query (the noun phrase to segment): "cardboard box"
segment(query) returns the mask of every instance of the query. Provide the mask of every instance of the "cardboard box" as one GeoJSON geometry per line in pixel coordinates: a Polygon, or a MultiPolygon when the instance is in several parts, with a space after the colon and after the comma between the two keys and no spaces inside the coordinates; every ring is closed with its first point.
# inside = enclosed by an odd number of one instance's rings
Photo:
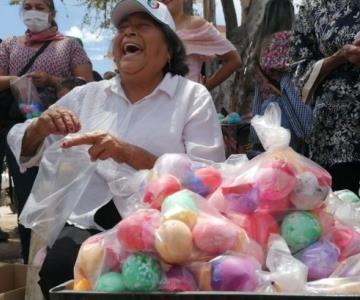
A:
{"type": "Polygon", "coordinates": [[[27,266],[19,264],[12,264],[0,263],[0,300],[25,300],[25,290],[26,282],[27,266]]]}

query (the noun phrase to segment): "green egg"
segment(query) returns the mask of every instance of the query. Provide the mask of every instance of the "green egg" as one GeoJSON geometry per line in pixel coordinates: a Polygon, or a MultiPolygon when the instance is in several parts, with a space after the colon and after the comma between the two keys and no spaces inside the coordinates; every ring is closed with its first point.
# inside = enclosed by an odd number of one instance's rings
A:
{"type": "Polygon", "coordinates": [[[102,275],[97,280],[95,289],[96,291],[107,292],[121,292],[126,290],[123,280],[123,277],[121,273],[114,272],[110,272],[102,275]]]}
{"type": "Polygon", "coordinates": [[[321,226],[317,219],[310,213],[306,212],[295,212],[286,216],[282,223],[281,228],[281,234],[287,243],[292,253],[298,252],[299,250],[303,249],[317,241],[321,235],[321,226]]]}
{"type": "Polygon", "coordinates": [[[167,197],[164,201],[161,208],[162,212],[166,212],[167,211],[172,210],[177,207],[195,212],[199,211],[198,210],[197,206],[190,192],[185,190],[184,190],[167,197]]]}
{"type": "Polygon", "coordinates": [[[134,291],[155,291],[159,290],[160,282],[162,278],[162,270],[160,264],[157,260],[150,256],[141,253],[137,253],[129,256],[124,262],[122,267],[123,275],[123,280],[127,290],[134,291]]]}

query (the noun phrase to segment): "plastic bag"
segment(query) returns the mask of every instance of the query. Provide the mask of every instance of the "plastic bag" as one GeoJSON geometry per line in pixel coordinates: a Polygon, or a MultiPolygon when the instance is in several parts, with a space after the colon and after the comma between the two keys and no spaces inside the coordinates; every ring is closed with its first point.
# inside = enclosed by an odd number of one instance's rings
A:
{"type": "Polygon", "coordinates": [[[290,234],[286,239],[292,252],[297,252],[319,239],[321,232],[321,225],[314,212],[324,206],[326,198],[331,189],[331,177],[328,172],[310,160],[295,152],[289,147],[290,135],[289,131],[280,126],[281,113],[277,104],[270,104],[263,116],[255,116],[251,122],[255,129],[266,151],[262,154],[247,162],[243,163],[237,171],[237,176],[231,181],[223,182],[218,189],[209,197],[209,203],[225,214],[241,227],[245,228],[249,236],[259,242],[262,246],[266,247],[268,237],[273,233],[290,234]],[[297,245],[296,236],[303,237],[306,230],[314,231],[314,237],[304,244],[297,245]],[[296,233],[292,234],[288,228],[295,228],[296,233]]]}
{"type": "Polygon", "coordinates": [[[284,239],[277,235],[271,235],[269,242],[269,247],[266,261],[266,265],[270,273],[267,277],[267,281],[275,283],[278,288],[280,292],[294,293],[298,293],[303,291],[306,281],[307,283],[308,270],[307,266],[292,256],[288,247],[284,239]]]}
{"type": "Polygon", "coordinates": [[[350,277],[348,278],[328,278],[320,280],[307,283],[305,289],[305,293],[309,294],[322,295],[360,295],[360,277],[350,277]]]}
{"type": "Polygon", "coordinates": [[[58,141],[45,150],[39,168],[39,172],[34,183],[33,189],[19,218],[20,223],[33,230],[51,247],[55,241],[66,222],[88,185],[92,174],[95,170],[96,164],[91,162],[87,150],[89,146],[82,146],[65,149],[61,148],[62,141],[58,141]]]}
{"type": "Polygon", "coordinates": [[[40,97],[36,88],[33,84],[31,78],[25,75],[10,83],[11,89],[14,95],[18,102],[19,108],[24,117],[28,119],[34,118],[40,116],[43,111],[44,111],[44,107],[40,99],[40,97]]]}

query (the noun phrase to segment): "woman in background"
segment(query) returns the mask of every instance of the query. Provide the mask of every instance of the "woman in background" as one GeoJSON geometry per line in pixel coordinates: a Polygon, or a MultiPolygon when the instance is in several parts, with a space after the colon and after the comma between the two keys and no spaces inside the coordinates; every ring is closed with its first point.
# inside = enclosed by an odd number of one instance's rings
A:
{"type": "MultiPolygon", "coordinates": [[[[66,37],[59,32],[57,24],[55,20],[56,11],[54,5],[53,0],[23,0],[21,10],[21,16],[27,29],[23,36],[15,36],[5,39],[0,45],[0,91],[6,90],[10,85],[10,81],[17,79],[20,72],[45,42],[51,42],[40,56],[39,55],[30,68],[27,74],[32,78],[34,84],[37,88],[41,99],[46,108],[57,100],[56,93],[56,87],[59,81],[63,78],[72,76],[81,77],[88,81],[93,79],[91,71],[91,63],[85,52],[76,40],[66,37]]],[[[14,157],[9,149],[6,149],[6,157],[10,173],[13,179],[16,198],[18,205],[18,213],[20,214],[30,193],[34,181],[37,173],[37,168],[32,168],[21,174],[14,157]]],[[[19,229],[24,262],[27,264],[30,241],[30,231],[25,229],[19,223],[19,229]]],[[[7,133],[14,123],[12,120],[6,120],[3,130],[7,133]]],[[[6,133],[2,136],[5,144],[6,133]]]]}
{"type": "Polygon", "coordinates": [[[192,80],[203,83],[210,91],[219,85],[241,66],[241,62],[240,57],[235,47],[225,38],[221,34],[213,25],[202,18],[197,16],[186,15],[184,11],[184,0],[159,0],[167,6],[174,19],[176,27],[176,32],[184,44],[186,49],[187,61],[189,68],[189,73],[186,77],[192,80]],[[209,78],[203,78],[201,74],[203,63],[213,60],[215,58],[219,59],[222,64],[209,78]]]}
{"type": "Polygon", "coordinates": [[[294,40],[292,50],[292,59],[297,63],[295,79],[304,100],[311,102],[314,108],[314,121],[313,130],[310,140],[310,158],[327,169],[333,177],[333,190],[348,189],[358,194],[360,177],[360,41],[359,37],[360,27],[360,0],[304,0],[301,4],[294,28],[294,40]]]}

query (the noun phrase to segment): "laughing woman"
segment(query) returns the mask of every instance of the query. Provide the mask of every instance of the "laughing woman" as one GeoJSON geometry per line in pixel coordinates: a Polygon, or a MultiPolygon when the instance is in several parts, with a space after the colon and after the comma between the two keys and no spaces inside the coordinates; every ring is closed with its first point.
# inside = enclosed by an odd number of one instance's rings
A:
{"type": "MultiPolygon", "coordinates": [[[[38,119],[17,125],[9,133],[8,140],[22,170],[40,163],[44,148],[68,133],[79,132],[77,137],[69,138],[62,146],[66,148],[83,144],[90,144],[89,153],[92,160],[111,160],[118,163],[119,175],[126,175],[137,170],[152,168],[157,157],[165,153],[185,153],[195,160],[223,161],[225,157],[221,131],[214,106],[209,92],[201,85],[183,77],[187,72],[183,45],[175,33],[173,20],[165,5],[156,1],[136,0],[123,0],[118,3],[112,12],[112,21],[118,31],[114,41],[113,52],[119,75],[111,79],[76,88],[42,114],[38,119]],[[105,126],[108,111],[116,115],[116,121],[109,126],[105,126]]],[[[75,260],[82,241],[93,234],[115,225],[122,212],[115,208],[121,199],[110,196],[103,199],[97,196],[97,191],[105,185],[104,180],[99,179],[101,171],[94,174],[89,185],[88,197],[81,199],[68,219],[72,226],[66,225],[52,248],[48,250],[40,275],[40,284],[44,294],[48,295],[49,289],[72,278],[75,260]],[[105,221],[114,217],[115,223],[109,224],[96,217],[98,212],[110,203],[113,203],[112,215],[105,215],[105,221]]]]}

